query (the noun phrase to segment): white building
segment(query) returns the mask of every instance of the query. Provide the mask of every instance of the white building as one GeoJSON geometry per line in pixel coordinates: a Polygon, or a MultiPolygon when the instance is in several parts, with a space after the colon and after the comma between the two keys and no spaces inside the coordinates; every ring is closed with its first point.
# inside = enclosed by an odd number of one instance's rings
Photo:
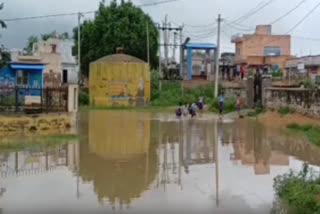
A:
{"type": "Polygon", "coordinates": [[[78,68],[76,59],[72,54],[72,50],[74,43],[74,41],[72,40],[59,40],[60,52],[60,53],[62,60],[62,83],[78,83],[78,68]]]}
{"type": "Polygon", "coordinates": [[[34,52],[33,50],[34,55],[42,57],[43,63],[46,63],[46,68],[43,73],[44,86],[54,87],[63,84],[74,83],[78,83],[78,68],[76,60],[72,53],[73,44],[74,44],[73,40],[64,40],[53,38],[46,41],[41,40],[37,42],[34,46],[34,52]]]}
{"type": "MultiPolygon", "coordinates": [[[[33,47],[33,55],[28,57],[35,57],[41,61],[41,62],[46,64],[45,68],[43,72],[43,87],[58,87],[64,84],[70,84],[68,83],[77,84],[78,82],[78,68],[76,58],[72,54],[72,49],[74,44],[74,40],[64,39],[66,40],[58,39],[57,35],[56,38],[49,39],[45,41],[41,40],[36,43],[33,47]]],[[[10,51],[11,55],[11,61],[16,62],[21,61],[24,57],[24,51],[20,49],[13,49],[10,51]]]]}

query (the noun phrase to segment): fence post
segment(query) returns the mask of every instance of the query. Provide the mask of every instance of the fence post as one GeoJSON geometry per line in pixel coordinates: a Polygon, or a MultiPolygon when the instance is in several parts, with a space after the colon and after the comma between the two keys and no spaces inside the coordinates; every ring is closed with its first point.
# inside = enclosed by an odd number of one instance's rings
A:
{"type": "Polygon", "coordinates": [[[18,112],[18,88],[16,85],[15,90],[15,112],[18,112]]]}
{"type": "Polygon", "coordinates": [[[65,111],[68,112],[69,108],[69,87],[66,87],[65,91],[66,95],[66,102],[65,111]]]}
{"type": "Polygon", "coordinates": [[[49,101],[50,103],[49,98],[49,91],[47,86],[46,89],[46,113],[48,113],[49,107],[49,101]]]}
{"type": "Polygon", "coordinates": [[[40,88],[40,97],[41,101],[40,105],[42,106],[40,106],[41,110],[41,114],[43,111],[43,88],[40,88]]]}

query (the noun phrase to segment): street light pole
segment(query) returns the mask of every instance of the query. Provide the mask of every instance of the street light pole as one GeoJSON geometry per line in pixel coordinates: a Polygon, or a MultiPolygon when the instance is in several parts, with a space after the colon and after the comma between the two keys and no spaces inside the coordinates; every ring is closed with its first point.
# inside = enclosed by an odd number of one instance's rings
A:
{"type": "Polygon", "coordinates": [[[222,18],[221,20],[221,16],[219,13],[218,18],[218,27],[217,44],[217,48],[216,59],[215,82],[215,90],[214,94],[215,96],[213,97],[217,98],[218,96],[218,92],[219,76],[219,70],[220,62],[219,64],[220,58],[220,36],[221,26],[222,18]]]}

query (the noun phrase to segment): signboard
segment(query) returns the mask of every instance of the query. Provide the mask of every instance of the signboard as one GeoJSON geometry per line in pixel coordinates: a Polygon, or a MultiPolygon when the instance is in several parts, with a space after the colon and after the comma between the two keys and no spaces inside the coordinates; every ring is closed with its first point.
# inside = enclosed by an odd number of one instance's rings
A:
{"type": "Polygon", "coordinates": [[[297,66],[299,71],[301,71],[305,69],[305,64],[303,63],[299,63],[301,64],[297,64],[299,65],[297,66]]]}
{"type": "Polygon", "coordinates": [[[117,81],[111,82],[110,80],[109,85],[109,96],[114,97],[126,97],[127,95],[127,89],[126,82],[121,82],[117,81]]]}

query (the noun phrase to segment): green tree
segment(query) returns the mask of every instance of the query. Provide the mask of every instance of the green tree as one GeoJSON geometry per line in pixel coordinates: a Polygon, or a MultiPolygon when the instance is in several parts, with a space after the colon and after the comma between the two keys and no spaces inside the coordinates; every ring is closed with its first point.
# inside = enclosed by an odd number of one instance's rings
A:
{"type": "Polygon", "coordinates": [[[61,33],[61,34],[56,31],[52,31],[52,32],[44,34],[41,34],[41,39],[45,41],[49,40],[47,39],[55,38],[63,40],[70,39],[69,34],[68,32],[61,33]]]}
{"type": "Polygon", "coordinates": [[[1,45],[0,48],[0,68],[7,64],[11,61],[11,57],[9,52],[7,51],[3,45],[1,45]]]}
{"type": "Polygon", "coordinates": [[[27,54],[31,55],[33,51],[33,48],[34,44],[38,42],[38,37],[36,36],[30,36],[27,41],[26,48],[25,46],[24,50],[27,54]]]}
{"type": "MultiPolygon", "coordinates": [[[[11,57],[9,52],[7,51],[3,45],[0,45],[0,68],[2,67],[11,61],[11,57]]],[[[7,27],[6,23],[2,20],[0,20],[0,26],[1,28],[5,28],[7,27]]],[[[1,11],[4,7],[4,3],[1,3],[0,5],[0,9],[1,11]]]]}
{"type": "MultiPolygon", "coordinates": [[[[147,22],[149,26],[150,40],[150,59],[152,67],[156,67],[158,63],[157,53],[158,49],[158,31],[150,16],[144,13],[143,10],[133,5],[133,3],[123,1],[119,4],[114,0],[109,5],[105,5],[104,1],[101,1],[99,8],[93,21],[86,21],[80,26],[81,34],[81,65],[82,74],[86,76],[88,75],[89,68],[89,64],[97,59],[107,55],[114,54],[117,47],[123,47],[126,54],[132,55],[147,62],[146,26],[147,22]]],[[[77,55],[78,41],[78,28],[74,29],[75,52],[77,55]]]]}
{"type": "MultiPolygon", "coordinates": [[[[1,28],[6,28],[7,27],[6,23],[2,20],[0,20],[0,24],[1,28]]],[[[4,3],[1,3],[0,5],[0,9],[1,11],[4,7],[4,3]]]]}

